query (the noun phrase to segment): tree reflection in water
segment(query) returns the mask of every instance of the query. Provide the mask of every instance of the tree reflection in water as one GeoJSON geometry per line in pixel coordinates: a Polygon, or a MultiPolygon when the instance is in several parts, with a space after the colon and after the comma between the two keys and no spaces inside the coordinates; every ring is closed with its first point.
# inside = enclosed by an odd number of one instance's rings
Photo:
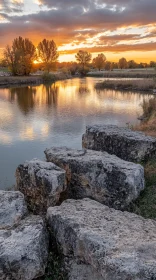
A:
{"type": "Polygon", "coordinates": [[[30,86],[11,88],[9,90],[9,101],[12,102],[16,101],[18,105],[18,106],[24,115],[26,115],[30,113],[37,106],[41,106],[46,105],[47,107],[51,107],[52,105],[57,108],[57,99],[58,87],[54,84],[50,85],[30,86]]]}

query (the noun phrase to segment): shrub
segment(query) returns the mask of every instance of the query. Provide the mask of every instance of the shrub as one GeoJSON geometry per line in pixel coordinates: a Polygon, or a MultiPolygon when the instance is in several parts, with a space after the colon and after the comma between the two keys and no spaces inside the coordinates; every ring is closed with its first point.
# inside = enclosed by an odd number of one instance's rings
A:
{"type": "Polygon", "coordinates": [[[44,72],[42,75],[43,82],[55,82],[56,80],[56,79],[55,75],[51,74],[47,72],[44,72]]]}
{"type": "Polygon", "coordinates": [[[156,113],[156,97],[155,97],[153,98],[152,98],[148,100],[144,100],[142,105],[143,111],[144,118],[145,117],[149,119],[152,115],[156,113]]]}

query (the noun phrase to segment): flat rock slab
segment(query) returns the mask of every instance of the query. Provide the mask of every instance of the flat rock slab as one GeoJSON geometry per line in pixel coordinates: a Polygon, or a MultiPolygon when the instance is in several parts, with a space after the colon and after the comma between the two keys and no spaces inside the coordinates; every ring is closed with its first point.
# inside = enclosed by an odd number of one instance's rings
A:
{"type": "Polygon", "coordinates": [[[82,146],[87,149],[90,149],[100,151],[105,151],[111,154],[113,154],[123,159],[128,161],[139,162],[152,158],[156,157],[156,138],[148,136],[141,132],[133,131],[127,128],[124,128],[112,125],[94,125],[92,126],[87,126],[86,131],[82,138],[82,146]]]}
{"type": "Polygon", "coordinates": [[[37,216],[30,216],[20,222],[19,226],[13,229],[9,230],[0,230],[0,280],[31,280],[44,275],[47,262],[48,254],[48,237],[46,229],[43,221],[41,217],[37,216]]]}
{"type": "Polygon", "coordinates": [[[19,165],[16,171],[16,189],[21,191],[24,195],[28,205],[28,208],[36,214],[45,212],[49,206],[53,206],[57,204],[59,200],[61,193],[66,190],[65,171],[61,169],[53,163],[44,162],[37,159],[33,159],[32,161],[27,161],[23,164],[19,165]]]}
{"type": "Polygon", "coordinates": [[[84,199],[82,200],[68,200],[62,203],[62,205],[58,207],[49,207],[47,214],[48,223],[56,239],[57,243],[65,257],[73,258],[73,263],[75,260],[76,272],[73,271],[74,267],[72,265],[72,276],[70,279],[81,279],[90,280],[91,271],[96,276],[95,280],[156,280],[156,221],[152,220],[147,220],[132,213],[124,212],[110,208],[90,199],[84,199]],[[81,276],[81,266],[84,265],[88,265],[88,274],[84,276],[84,271],[82,268],[82,279],[81,276]],[[77,270],[80,273],[79,278],[76,278],[77,270]],[[79,271],[78,268],[78,263],[81,265],[79,271]]]}
{"type": "Polygon", "coordinates": [[[27,214],[27,207],[24,199],[24,195],[22,193],[13,191],[0,191],[0,229],[6,229],[18,224],[23,217],[27,214]]]}
{"type": "Polygon", "coordinates": [[[117,157],[109,154],[105,152],[101,152],[89,150],[79,150],[71,149],[65,147],[61,148],[55,148],[47,149],[45,152],[47,160],[54,163],[65,170],[67,179],[68,189],[68,198],[72,198],[76,199],[88,197],[92,198],[108,206],[118,209],[124,209],[132,201],[136,199],[139,195],[140,191],[144,189],[144,170],[142,166],[138,164],[133,163],[124,161],[117,157]]]}

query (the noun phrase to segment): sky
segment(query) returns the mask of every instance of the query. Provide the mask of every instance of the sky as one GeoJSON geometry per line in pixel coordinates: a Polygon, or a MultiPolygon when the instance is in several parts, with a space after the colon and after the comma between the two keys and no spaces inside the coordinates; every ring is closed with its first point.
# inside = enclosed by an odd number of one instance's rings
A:
{"type": "Polygon", "coordinates": [[[118,61],[122,56],[129,60],[133,59],[138,62],[143,62],[156,61],[156,0],[77,0],[0,0],[0,52],[2,55],[5,46],[12,43],[13,39],[19,36],[30,38],[36,46],[43,39],[53,39],[56,43],[58,47],[60,61],[71,61],[75,60],[75,54],[80,50],[86,50],[92,53],[93,58],[99,53],[104,53],[109,61],[118,61]]]}

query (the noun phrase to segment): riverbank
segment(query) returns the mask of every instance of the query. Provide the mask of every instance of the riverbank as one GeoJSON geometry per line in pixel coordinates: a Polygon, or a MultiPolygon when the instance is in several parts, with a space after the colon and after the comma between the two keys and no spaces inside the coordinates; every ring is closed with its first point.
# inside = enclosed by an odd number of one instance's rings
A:
{"type": "Polygon", "coordinates": [[[154,78],[156,75],[156,74],[155,70],[151,68],[152,69],[122,69],[124,70],[119,69],[110,71],[92,71],[88,73],[87,74],[88,77],[96,77],[113,78],[154,78]]]}
{"type": "Polygon", "coordinates": [[[142,104],[141,105],[143,110],[143,114],[140,118],[141,121],[140,124],[134,127],[134,130],[142,131],[147,135],[153,136],[156,137],[156,96],[153,97],[147,100],[144,100],[142,104]]]}
{"type": "Polygon", "coordinates": [[[58,80],[62,80],[67,79],[72,77],[68,74],[60,73],[56,73],[54,74],[37,75],[23,76],[0,76],[0,87],[8,87],[16,85],[29,85],[27,84],[33,85],[37,85],[41,84],[45,82],[54,82],[58,80]]]}
{"type": "Polygon", "coordinates": [[[102,82],[98,83],[95,85],[95,89],[111,89],[120,90],[143,91],[155,91],[156,89],[156,82],[154,79],[150,79],[130,80],[123,80],[119,79],[117,80],[113,79],[115,80],[106,80],[102,82]]]}
{"type": "Polygon", "coordinates": [[[156,245],[155,241],[156,231],[156,219],[155,202],[156,196],[155,187],[151,184],[155,183],[155,167],[152,163],[135,164],[155,157],[156,139],[132,131],[127,128],[122,128],[115,126],[94,125],[88,126],[82,140],[84,149],[80,150],[64,147],[46,148],[45,153],[45,160],[32,159],[19,165],[16,170],[16,186],[14,192],[0,191],[0,231],[2,252],[0,256],[0,279],[7,279],[8,275],[13,279],[42,280],[61,280],[90,279],[105,280],[106,271],[104,264],[108,267],[107,279],[112,280],[112,275],[118,275],[119,279],[123,280],[123,270],[125,279],[133,280],[140,274],[139,280],[154,279],[156,263],[156,245]],[[142,252],[137,259],[137,252],[142,252]],[[122,263],[117,260],[121,257],[122,263]],[[107,251],[107,255],[102,253],[107,251]],[[146,182],[145,187],[144,178],[146,182]]]}

